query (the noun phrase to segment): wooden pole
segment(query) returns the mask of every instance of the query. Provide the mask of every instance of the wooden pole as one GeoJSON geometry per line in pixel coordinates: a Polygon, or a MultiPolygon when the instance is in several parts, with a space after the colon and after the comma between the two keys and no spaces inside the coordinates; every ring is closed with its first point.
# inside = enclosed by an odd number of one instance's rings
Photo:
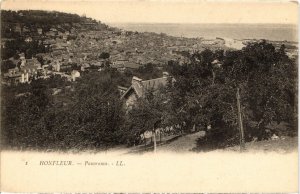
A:
{"type": "Polygon", "coordinates": [[[156,153],[156,148],[157,150],[156,146],[157,148],[156,141],[156,133],[154,128],[153,130],[153,135],[154,149],[154,153],[156,153]]]}
{"type": "Polygon", "coordinates": [[[240,99],[239,88],[237,88],[237,92],[236,96],[237,100],[238,116],[238,120],[240,135],[240,151],[246,150],[245,149],[245,144],[244,133],[243,124],[241,110],[240,99]]]}

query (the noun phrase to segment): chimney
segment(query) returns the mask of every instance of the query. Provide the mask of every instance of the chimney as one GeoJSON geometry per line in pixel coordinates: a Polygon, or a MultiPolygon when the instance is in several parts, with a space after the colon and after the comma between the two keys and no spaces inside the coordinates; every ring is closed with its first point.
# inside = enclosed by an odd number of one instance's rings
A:
{"type": "Polygon", "coordinates": [[[24,83],[25,81],[25,76],[23,72],[21,75],[21,83],[24,83]]]}
{"type": "Polygon", "coordinates": [[[133,76],[132,79],[132,84],[136,83],[141,84],[142,81],[143,80],[135,76],[133,76]]]}
{"type": "Polygon", "coordinates": [[[29,82],[29,76],[28,71],[25,76],[25,82],[29,82]]]}

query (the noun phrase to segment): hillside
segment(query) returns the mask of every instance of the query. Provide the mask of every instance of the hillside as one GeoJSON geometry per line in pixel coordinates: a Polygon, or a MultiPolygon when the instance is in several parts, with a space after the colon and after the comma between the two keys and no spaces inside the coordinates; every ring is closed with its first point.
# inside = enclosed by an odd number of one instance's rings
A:
{"type": "Polygon", "coordinates": [[[80,63],[84,61],[90,64],[97,63],[102,52],[106,52],[110,54],[110,62],[113,63],[119,60],[129,61],[132,68],[149,63],[162,65],[171,60],[178,60],[183,63],[187,62],[186,53],[191,52],[200,51],[206,48],[215,49],[224,49],[225,45],[224,40],[220,39],[213,40],[193,39],[167,36],[166,34],[144,33],[132,32],[110,27],[98,21],[74,14],[70,14],[57,12],[35,11],[20,11],[16,12],[3,10],[1,19],[2,23],[2,59],[7,59],[20,53],[24,52],[27,59],[38,54],[43,53],[44,58],[49,59],[52,53],[56,58],[62,57],[68,60],[73,55],[73,61],[80,63]]]}

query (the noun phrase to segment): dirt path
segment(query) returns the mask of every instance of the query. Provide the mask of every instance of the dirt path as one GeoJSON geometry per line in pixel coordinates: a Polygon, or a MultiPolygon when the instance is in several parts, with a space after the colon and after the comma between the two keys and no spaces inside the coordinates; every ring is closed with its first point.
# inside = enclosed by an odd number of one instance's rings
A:
{"type": "Polygon", "coordinates": [[[174,152],[181,153],[186,152],[184,153],[190,152],[195,146],[196,148],[196,143],[197,139],[204,136],[205,132],[201,131],[199,132],[198,132],[182,136],[175,140],[167,144],[159,146],[157,149],[157,152],[174,152]]]}
{"type": "MultiPolygon", "coordinates": [[[[246,152],[269,152],[288,153],[297,151],[298,145],[298,137],[282,137],[276,140],[268,140],[256,142],[246,142],[246,152]]],[[[191,150],[196,147],[196,143],[197,139],[204,136],[205,132],[202,131],[194,133],[176,137],[165,143],[161,145],[158,145],[157,150],[158,153],[191,153],[191,150]]],[[[134,147],[128,148],[123,147],[117,148],[112,149],[107,152],[110,154],[122,155],[133,154],[142,154],[149,153],[153,151],[153,146],[149,146],[145,147],[142,145],[134,147]]],[[[239,152],[239,146],[234,146],[223,149],[212,150],[211,152],[239,152]]]]}

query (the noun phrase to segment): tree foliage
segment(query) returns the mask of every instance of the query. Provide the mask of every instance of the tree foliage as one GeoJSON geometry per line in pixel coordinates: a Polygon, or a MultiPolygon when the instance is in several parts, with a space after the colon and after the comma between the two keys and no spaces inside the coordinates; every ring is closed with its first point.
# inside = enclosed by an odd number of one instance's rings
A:
{"type": "MultiPolygon", "coordinates": [[[[238,143],[236,92],[239,87],[241,94],[242,115],[244,122],[246,141],[250,141],[254,138],[262,139],[267,138],[274,133],[278,135],[289,135],[297,133],[297,99],[296,93],[297,69],[297,62],[287,57],[284,46],[277,48],[265,41],[251,43],[241,50],[231,51],[225,51],[219,50],[214,52],[207,50],[191,55],[190,63],[181,65],[170,62],[166,68],[171,75],[167,87],[161,88],[157,91],[147,91],[143,97],[138,99],[133,108],[126,113],[117,86],[131,82],[129,78],[137,73],[144,74],[148,76],[158,76],[161,72],[156,70],[150,64],[133,72],[128,72],[124,75],[110,68],[100,72],[84,72],[78,81],[70,83],[65,79],[54,76],[47,80],[33,80],[31,84],[24,84],[8,87],[3,85],[2,112],[2,120],[3,136],[8,146],[65,149],[105,148],[119,144],[135,144],[143,132],[162,127],[172,127],[188,132],[193,128],[206,131],[206,137],[198,141],[199,149],[224,147],[238,143]],[[284,122],[291,126],[287,129],[273,129],[268,127],[275,122],[279,123],[284,122]],[[60,93],[54,95],[53,90],[57,91],[60,88],[60,93]]],[[[3,69],[9,67],[9,62],[3,69]]]]}
{"type": "MultiPolygon", "coordinates": [[[[230,145],[230,141],[237,142],[238,135],[237,124],[237,115],[236,94],[237,88],[241,89],[242,105],[243,116],[246,129],[246,139],[250,140],[255,137],[259,139],[268,138],[270,134],[276,133],[277,135],[290,133],[291,131],[271,131],[266,127],[273,122],[286,122],[291,124],[295,124],[296,106],[296,83],[297,73],[296,62],[288,58],[284,50],[284,45],[278,49],[265,41],[252,43],[238,51],[218,51],[214,52],[207,50],[193,55],[190,64],[185,64],[181,66],[176,64],[169,64],[168,68],[176,80],[176,82],[170,90],[172,96],[171,101],[173,109],[176,114],[178,123],[184,123],[188,131],[194,124],[214,137],[209,140],[220,146],[230,145]]],[[[290,129],[295,132],[297,128],[294,126],[290,129]]]]}
{"type": "Polygon", "coordinates": [[[21,147],[60,149],[69,149],[104,148],[125,142],[120,131],[124,122],[124,117],[123,104],[120,100],[116,85],[109,72],[92,72],[83,75],[79,82],[70,84],[65,80],[60,80],[57,78],[50,78],[50,80],[38,80],[34,81],[23,91],[27,95],[18,95],[20,89],[13,90],[12,87],[6,89],[4,98],[2,102],[3,108],[1,114],[5,116],[2,123],[6,145],[21,147]],[[52,88],[60,88],[66,91],[69,86],[68,92],[63,92],[54,96],[52,95],[52,88]]]}

